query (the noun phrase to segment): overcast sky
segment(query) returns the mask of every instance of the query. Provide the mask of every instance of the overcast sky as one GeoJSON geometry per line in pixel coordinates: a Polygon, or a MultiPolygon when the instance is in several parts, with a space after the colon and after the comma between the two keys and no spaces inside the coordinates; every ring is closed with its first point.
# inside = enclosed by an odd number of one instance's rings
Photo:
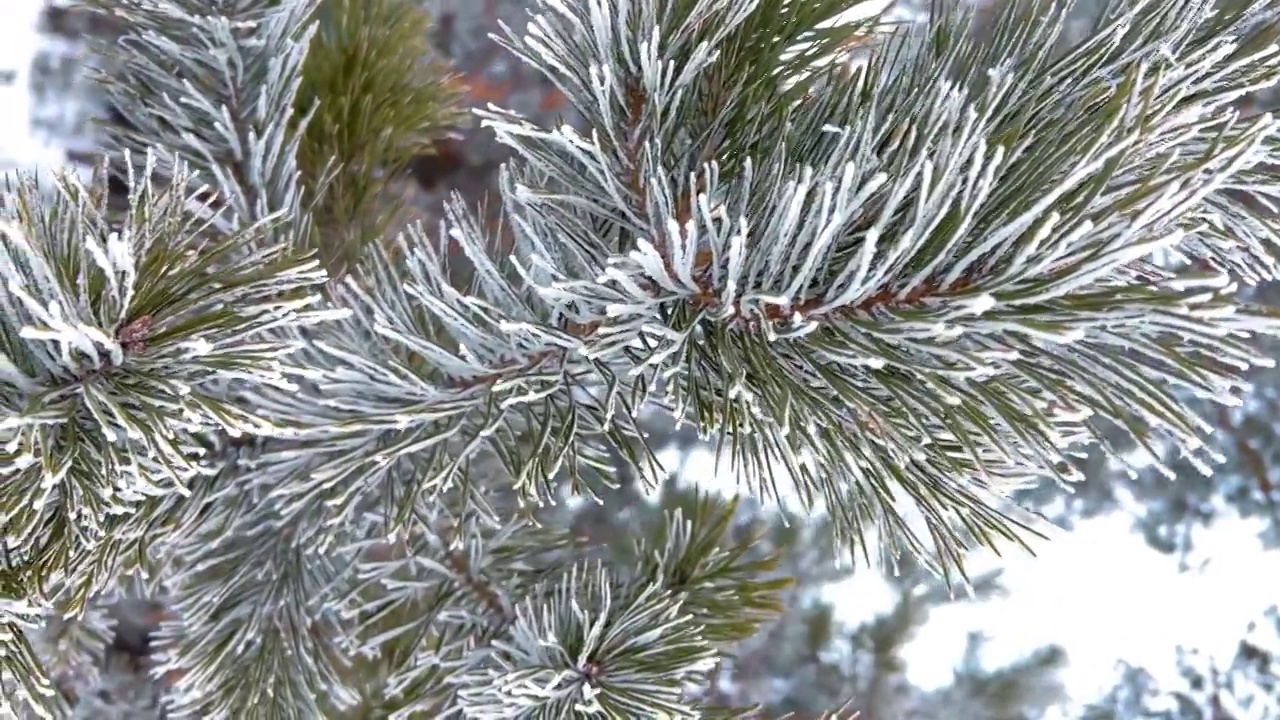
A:
{"type": "Polygon", "coordinates": [[[982,631],[990,637],[986,658],[993,666],[1011,662],[1048,643],[1064,646],[1071,663],[1063,678],[1074,698],[1086,701],[1112,688],[1120,659],[1142,667],[1163,681],[1176,681],[1176,645],[1199,649],[1224,667],[1229,663],[1249,624],[1280,598],[1280,562],[1274,552],[1265,554],[1257,537],[1257,523],[1225,519],[1200,535],[1187,572],[1179,572],[1177,558],[1152,551],[1132,529],[1129,517],[1120,513],[1079,523],[1075,530],[1039,544],[1036,558],[1017,553],[1002,560],[988,554],[974,568],[1004,566],[1008,597],[980,604],[959,604],[936,611],[908,650],[911,680],[923,686],[946,684],[969,631],[982,631]]]}

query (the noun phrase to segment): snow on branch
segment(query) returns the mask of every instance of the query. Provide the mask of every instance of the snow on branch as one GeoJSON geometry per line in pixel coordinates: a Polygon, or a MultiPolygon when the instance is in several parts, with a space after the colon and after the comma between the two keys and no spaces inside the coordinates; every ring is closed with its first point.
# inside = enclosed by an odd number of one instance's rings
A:
{"type": "Polygon", "coordinates": [[[275,431],[269,420],[225,393],[228,386],[290,385],[279,365],[296,344],[269,334],[276,327],[311,324],[334,314],[314,307],[325,273],[277,245],[246,254],[242,249],[270,231],[277,217],[250,224],[228,237],[210,237],[198,211],[200,193],[185,166],[164,169],[172,181],[158,185],[132,176],[127,212],[110,221],[102,184],[85,187],[74,174],[64,174],[50,193],[21,178],[5,200],[0,241],[0,385],[0,440],[8,450],[0,464],[0,503],[10,533],[25,539],[30,567],[44,579],[69,574],[71,606],[77,607],[111,576],[77,574],[99,545],[123,541],[110,530],[143,501],[186,489],[187,482],[206,473],[201,432],[248,434],[275,431]]]}
{"type": "Polygon", "coordinates": [[[1006,493],[1046,473],[1067,477],[1064,451],[1093,437],[1092,414],[1116,420],[1149,447],[1162,437],[1195,454],[1207,428],[1184,402],[1187,393],[1229,401],[1244,369],[1270,362],[1251,347],[1250,336],[1280,331],[1276,318],[1239,302],[1238,283],[1277,277],[1274,219],[1224,213],[1224,192],[1277,155],[1276,122],[1269,115],[1243,120],[1230,103],[1277,80],[1274,31],[1251,14],[1213,16],[1198,2],[1129,2],[1112,10],[1092,39],[1059,53],[1063,15],[1013,31],[1014,11],[1000,18],[1003,42],[980,47],[962,33],[893,32],[874,45],[869,63],[853,72],[836,67],[809,82],[786,84],[810,66],[782,59],[832,6],[816,2],[811,14],[785,3],[592,0],[575,6],[547,1],[523,35],[509,34],[510,48],[548,73],[592,124],[587,136],[567,127],[545,130],[495,110],[485,120],[522,158],[507,180],[520,262],[540,267],[537,289],[548,301],[583,311],[581,356],[602,365],[622,366],[641,387],[660,380],[667,402],[723,443],[747,486],[770,495],[786,477],[801,497],[832,510],[845,541],[865,547],[872,527],[950,565],[968,544],[1017,535],[1018,523],[996,508],[1006,493]],[[904,500],[918,509],[929,537],[917,536],[902,516],[904,500]]]}
{"type": "MultiPolygon", "coordinates": [[[[300,419],[295,444],[270,451],[257,462],[263,485],[292,512],[302,512],[322,499],[332,510],[357,508],[406,462],[416,470],[418,493],[437,493],[459,480],[476,457],[497,454],[518,491],[533,499],[550,499],[557,478],[603,462],[603,439],[633,436],[637,400],[625,396],[612,368],[583,359],[575,311],[548,302],[523,288],[520,269],[506,258],[491,260],[488,238],[456,198],[437,234],[429,236],[423,227],[410,227],[389,249],[372,248],[363,267],[334,289],[334,300],[351,313],[345,320],[329,324],[298,358],[297,380],[310,390],[304,394],[266,392],[257,400],[272,417],[300,419]],[[456,288],[452,268],[461,261],[470,265],[472,281],[456,288]]],[[[406,521],[417,495],[404,495],[397,522],[406,521]]]]}
{"type": "Polygon", "coordinates": [[[294,117],[294,100],[302,80],[303,64],[315,26],[311,21],[320,0],[263,3],[252,0],[223,1],[213,13],[205,0],[177,0],[160,4],[146,0],[85,0],[90,7],[114,18],[131,31],[117,44],[103,48],[113,56],[116,67],[108,74],[99,74],[108,101],[125,115],[128,125],[109,129],[108,145],[111,151],[150,149],[167,162],[179,154],[206,181],[217,200],[218,226],[230,231],[239,223],[251,223],[281,212],[292,221],[276,229],[289,235],[271,239],[278,242],[304,234],[309,216],[305,212],[296,154],[306,122],[294,117]]]}

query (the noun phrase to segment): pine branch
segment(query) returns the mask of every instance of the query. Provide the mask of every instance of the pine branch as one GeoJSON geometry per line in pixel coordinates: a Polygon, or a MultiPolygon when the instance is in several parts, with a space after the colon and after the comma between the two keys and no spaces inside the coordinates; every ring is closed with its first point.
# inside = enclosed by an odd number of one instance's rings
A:
{"type": "MultiPolygon", "coordinates": [[[[635,365],[636,377],[664,377],[666,401],[720,441],[751,488],[767,495],[788,484],[808,505],[832,510],[843,544],[869,556],[872,536],[885,540],[888,553],[932,554],[939,570],[958,567],[967,546],[1015,541],[1031,528],[999,506],[999,497],[1048,472],[1070,480],[1063,449],[1095,439],[1086,417],[1130,418],[1124,429],[1150,446],[1153,432],[1193,451],[1206,428],[1175,393],[1183,390],[1227,401],[1240,367],[1270,362],[1235,338],[1278,329],[1270,313],[1239,308],[1234,281],[1274,276],[1275,221],[1255,213],[1228,215],[1222,190],[1277,152],[1272,118],[1238,122],[1229,103],[1274,79],[1263,58],[1274,31],[1241,14],[1209,20],[1195,3],[1117,7],[1092,40],[1056,56],[1063,19],[1016,25],[1031,9],[1022,3],[995,21],[1001,42],[980,48],[958,31],[889,39],[859,74],[831,72],[762,102],[763,68],[803,32],[783,22],[777,39],[760,38],[756,24],[780,9],[713,2],[694,23],[680,1],[622,5],[599,0],[575,9],[557,7],[509,45],[528,62],[544,68],[595,128],[589,139],[566,129],[543,130],[496,111],[485,121],[525,160],[504,187],[526,236],[568,238],[568,247],[517,245],[545,270],[544,296],[596,313],[582,323],[584,357],[635,365]],[[1160,248],[1208,261],[1213,274],[1167,270],[1142,259],[1160,248]],[[700,130],[721,118],[750,117],[728,133],[700,130]],[[1226,351],[1231,370],[1207,369],[1207,357],[1226,351]],[[1235,29],[1249,39],[1236,49],[1220,44],[1235,29]],[[924,524],[922,534],[902,514],[913,505],[924,524]],[[606,76],[589,63],[608,57],[606,76]]],[[[803,73],[788,67],[775,74],[780,82],[803,73]]],[[[940,17],[934,28],[956,27],[957,17],[940,17]]]]}
{"type": "Polygon", "coordinates": [[[439,136],[463,119],[457,107],[462,97],[455,78],[431,56],[428,45],[432,24],[415,0],[323,0],[318,9],[318,30],[310,45],[295,105],[301,118],[310,114],[298,148],[298,160],[310,205],[318,214],[308,242],[317,247],[331,276],[338,277],[356,263],[366,243],[386,236],[399,208],[390,184],[407,169],[412,160],[432,154],[439,136]]]}
{"type": "Polygon", "coordinates": [[[304,309],[312,300],[307,295],[325,276],[277,248],[246,255],[241,250],[272,229],[270,218],[224,238],[207,238],[187,171],[179,167],[167,188],[137,180],[122,225],[109,223],[103,186],[85,187],[73,176],[63,176],[51,198],[30,182],[17,187],[1,252],[9,273],[9,290],[0,295],[6,313],[0,334],[6,366],[3,382],[13,390],[4,426],[9,438],[4,506],[11,533],[40,540],[24,549],[42,578],[68,573],[86,586],[72,584],[72,609],[99,586],[75,570],[80,554],[110,537],[92,518],[110,519],[151,496],[182,490],[186,482],[202,473],[202,450],[193,439],[205,428],[220,428],[232,434],[270,431],[273,427],[247,407],[222,396],[227,382],[283,383],[271,363],[291,350],[289,342],[261,340],[262,333],[281,324],[313,322],[322,315],[304,309]],[[174,413],[185,418],[185,433],[175,433],[164,418],[174,413]]]}
{"type": "Polygon", "coordinates": [[[173,711],[203,717],[237,717],[261,713],[276,717],[292,711],[311,717],[325,717],[328,706],[346,707],[357,700],[342,679],[346,625],[326,604],[330,588],[348,569],[344,553],[328,552],[307,543],[305,527],[282,521],[278,514],[250,513],[232,497],[254,496],[254,481],[233,467],[220,492],[203,502],[196,522],[187,533],[175,533],[164,549],[171,592],[170,607],[178,621],[164,625],[156,638],[162,656],[157,671],[178,676],[170,701],[173,711]]]}
{"type": "Polygon", "coordinates": [[[459,700],[464,712],[484,714],[520,707],[540,717],[564,717],[576,709],[601,711],[608,717],[628,717],[656,712],[676,718],[700,717],[703,709],[689,700],[687,688],[700,685],[715,668],[716,646],[753,634],[777,609],[786,581],[771,580],[760,572],[772,562],[756,563],[746,559],[752,541],[726,542],[725,533],[735,509],[702,497],[694,513],[686,518],[680,511],[669,514],[652,543],[638,539],[635,556],[648,559],[633,572],[613,577],[599,565],[577,564],[559,580],[533,592],[517,608],[515,623],[495,646],[495,654],[459,679],[459,700]],[[724,608],[736,603],[742,608],[736,615],[727,615],[724,608]]]}
{"type": "Polygon", "coordinates": [[[276,226],[271,242],[288,243],[306,235],[309,214],[303,212],[297,155],[307,119],[295,117],[294,102],[302,82],[302,65],[315,27],[309,23],[320,0],[260,3],[256,0],[217,0],[214,8],[202,0],[182,0],[161,4],[145,0],[86,0],[87,7],[109,16],[126,30],[121,38],[96,48],[112,68],[110,73],[96,73],[109,105],[117,109],[129,122],[107,127],[107,148],[115,156],[126,150],[151,149],[167,166],[180,156],[209,188],[218,230],[228,231],[280,214],[290,222],[276,226]]]}
{"type": "MultiPolygon", "coordinates": [[[[430,238],[422,227],[412,228],[387,248],[372,247],[366,266],[334,289],[334,300],[352,312],[347,320],[331,324],[324,338],[298,358],[310,368],[300,376],[314,391],[305,394],[265,393],[261,401],[282,419],[309,417],[298,446],[266,457],[273,478],[291,477],[285,501],[288,513],[296,497],[298,512],[321,501],[339,515],[377,495],[387,477],[401,462],[417,470],[417,493],[434,493],[451,487],[474,459],[491,454],[525,497],[546,499],[554,493],[554,479],[562,471],[576,477],[584,466],[603,466],[606,446],[637,435],[632,419],[642,399],[621,396],[622,385],[612,369],[577,357],[572,310],[553,308],[519,286],[519,274],[506,273],[473,243],[481,231],[456,198],[448,210],[449,225],[430,238]],[[465,258],[473,264],[475,280],[468,289],[451,285],[449,246],[458,239],[466,239],[465,258]]],[[[403,495],[393,522],[407,521],[416,494],[403,495]]]]}
{"type": "Polygon", "coordinates": [[[15,585],[14,570],[6,556],[2,575],[4,597],[0,604],[0,690],[0,711],[7,717],[16,717],[19,711],[31,711],[41,718],[53,718],[52,711],[58,707],[54,685],[31,644],[28,635],[38,630],[42,619],[42,608],[22,599],[28,594],[25,585],[15,585]]]}
{"type": "MultiPolygon", "coordinates": [[[[4,518],[24,541],[25,596],[56,603],[60,611],[72,611],[132,563],[148,564],[156,531],[173,528],[181,495],[191,495],[197,511],[225,463],[226,437],[257,438],[287,431],[260,416],[255,397],[267,383],[290,391],[279,366],[302,339],[301,327],[335,315],[335,310],[314,308],[326,274],[292,247],[308,231],[295,159],[302,122],[292,122],[293,102],[309,37],[305,26],[314,4],[294,1],[274,7],[239,0],[162,3],[134,0],[96,5],[121,20],[127,32],[110,50],[115,72],[102,79],[112,104],[132,122],[114,132],[111,149],[129,180],[125,208],[107,207],[105,182],[86,188],[67,178],[46,198],[35,187],[21,187],[7,217],[23,232],[9,232],[1,249],[10,291],[1,293],[0,347],[8,359],[2,381],[19,390],[5,409],[4,440],[14,453],[4,459],[4,518]],[[62,573],[68,581],[55,599],[40,584],[62,573]],[[213,186],[202,186],[190,171],[199,171],[213,186]],[[129,148],[154,148],[145,154],[130,154],[129,148]]],[[[198,674],[184,677],[182,691],[203,680],[198,674]]]]}
{"type": "MultiPolygon", "coordinates": [[[[732,511],[674,514],[621,572],[587,561],[562,533],[541,531],[524,505],[557,502],[563,485],[586,495],[617,449],[634,471],[651,457],[638,417],[654,403],[695,424],[754,492],[777,499],[788,488],[809,513],[826,513],[843,551],[931,556],[934,570],[950,574],[973,544],[1000,545],[1032,531],[1004,502],[1009,492],[1046,474],[1067,478],[1070,447],[1096,440],[1090,414],[1113,421],[1158,459],[1165,443],[1195,454],[1207,429],[1185,397],[1232,402],[1248,367],[1269,363],[1251,339],[1280,331],[1280,318],[1242,302],[1237,285],[1280,276],[1274,253],[1280,223],[1255,207],[1276,200],[1255,168],[1280,159],[1275,119],[1264,114],[1243,122],[1230,105],[1278,78],[1276,0],[1213,16],[1199,0],[1116,2],[1093,39],[1064,50],[1062,13],[1028,26],[1049,5],[1028,0],[996,19],[990,47],[967,38],[959,12],[877,39],[863,69],[831,68],[875,23],[840,24],[845,0],[591,0],[537,3],[543,13],[507,47],[548,75],[591,126],[588,135],[490,110],[486,122],[518,155],[501,176],[505,227],[491,234],[454,198],[437,233],[418,226],[384,244],[373,189],[406,151],[412,130],[440,119],[431,79],[410,86],[339,63],[306,76],[315,0],[124,0],[105,4],[129,26],[108,93],[132,121],[112,149],[155,146],[164,183],[137,156],[121,157],[138,176],[123,229],[112,224],[101,190],[65,182],[52,202],[20,194],[0,250],[0,359],[3,408],[0,507],[23,551],[2,578],[22,598],[75,608],[130,562],[159,566],[178,617],[162,634],[167,670],[182,669],[174,708],[204,717],[465,714],[561,717],[588,707],[608,717],[699,716],[690,688],[706,681],[718,653],[776,615],[783,583],[744,540],[724,541],[732,511]],[[308,307],[325,274],[294,251],[326,234],[368,247],[357,268],[326,288],[324,311],[308,307]],[[405,133],[364,147],[376,128],[337,128],[378,116],[405,133]],[[395,87],[413,95],[395,107],[367,103],[395,87]],[[212,183],[203,193],[178,156],[212,183]],[[470,265],[466,284],[450,271],[459,259],[470,265]],[[46,587],[64,573],[70,590],[46,587]]],[[[2,669],[31,695],[47,690],[19,632],[7,635],[2,669]]],[[[885,678],[897,671],[892,647],[922,614],[907,602],[876,639],[885,678]]],[[[355,43],[388,63],[422,48],[381,47],[355,43]]],[[[891,708],[891,687],[859,700],[891,708]]],[[[0,621],[16,628],[27,611],[16,605],[0,621]]]]}
{"type": "MultiPolygon", "coordinates": [[[[445,715],[458,712],[456,673],[482,660],[492,642],[502,637],[515,620],[515,604],[543,582],[562,575],[561,560],[574,543],[563,531],[531,527],[525,514],[503,517],[485,510],[483,497],[497,489],[476,487],[471,492],[446,493],[420,505],[416,515],[390,546],[380,547],[372,541],[351,545],[363,558],[347,595],[338,595],[338,600],[353,607],[357,625],[350,683],[361,692],[361,705],[343,711],[341,717],[416,717],[425,711],[445,715]]],[[[387,521],[373,512],[364,525],[372,534],[387,521]]]]}
{"type": "MultiPolygon", "coordinates": [[[[228,383],[284,383],[273,365],[293,348],[291,343],[263,335],[280,325],[313,323],[324,315],[307,309],[324,274],[278,247],[245,253],[279,221],[271,217],[223,237],[211,237],[187,169],[167,168],[168,186],[130,177],[131,191],[123,219],[108,210],[103,174],[89,187],[68,173],[49,189],[24,179],[8,185],[0,259],[8,285],[0,290],[0,384],[3,407],[0,502],[7,537],[18,539],[19,597],[73,616],[125,569],[146,522],[134,515],[156,498],[181,493],[206,472],[201,434],[212,431],[235,434],[269,432],[275,428],[250,407],[224,394],[228,383]]],[[[150,157],[142,167],[149,172],[156,162],[150,157]]]]}

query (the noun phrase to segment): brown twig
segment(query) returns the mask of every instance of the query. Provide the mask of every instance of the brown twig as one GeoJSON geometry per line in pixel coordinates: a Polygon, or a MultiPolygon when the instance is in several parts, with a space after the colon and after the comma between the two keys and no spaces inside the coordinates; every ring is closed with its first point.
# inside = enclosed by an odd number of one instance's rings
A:
{"type": "Polygon", "coordinates": [[[476,595],[490,612],[505,622],[510,620],[510,615],[500,594],[488,579],[474,571],[465,553],[459,550],[449,551],[446,557],[446,562],[450,568],[467,587],[470,591],[476,595]]]}
{"type": "Polygon", "coordinates": [[[1273,517],[1280,519],[1280,507],[1275,496],[1275,487],[1269,476],[1268,464],[1262,454],[1248,442],[1226,406],[1219,406],[1217,410],[1218,425],[1230,439],[1235,449],[1251,475],[1264,501],[1270,510],[1273,517]]]}

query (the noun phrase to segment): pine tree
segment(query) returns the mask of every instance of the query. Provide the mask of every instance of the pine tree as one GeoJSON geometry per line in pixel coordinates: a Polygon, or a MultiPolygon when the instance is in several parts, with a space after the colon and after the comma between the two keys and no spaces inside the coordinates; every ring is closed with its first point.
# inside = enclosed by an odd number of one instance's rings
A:
{"type": "MultiPolygon", "coordinates": [[[[869,569],[840,564],[829,523],[780,507],[764,507],[748,498],[735,498],[729,535],[755,539],[746,552],[762,561],[774,558],[769,576],[788,581],[782,611],[758,632],[730,649],[702,689],[700,699],[711,708],[757,707],[755,718],[817,718],[837,707],[862,719],[899,718],[906,720],[1029,720],[1064,701],[1064,689],[1057,677],[1067,658],[1060,648],[1050,646],[1013,665],[987,670],[981,661],[983,638],[974,635],[952,685],[934,690],[917,689],[908,678],[904,648],[927,623],[934,608],[956,602],[981,602],[1003,593],[998,571],[974,577],[969,593],[957,595],[919,564],[906,557],[889,580],[897,598],[890,609],[854,625],[843,619],[835,603],[865,608],[865,597],[832,597],[830,587],[869,569]]],[[[691,510],[700,499],[696,483],[680,482],[674,474],[653,494],[636,478],[629,478],[597,503],[581,503],[564,510],[577,533],[605,551],[604,557],[620,567],[636,562],[627,538],[644,537],[661,526],[664,513],[691,510]]],[[[685,456],[697,444],[665,422],[653,418],[646,426],[651,446],[673,449],[685,456]]]]}
{"type": "MultiPolygon", "coordinates": [[[[751,494],[772,500],[785,490],[826,521],[833,549],[863,561],[905,557],[948,582],[963,580],[967,549],[1015,544],[1035,527],[1008,496],[1044,476],[1073,481],[1072,453],[1094,441],[1117,451],[1095,421],[1109,421],[1136,444],[1198,457],[1208,428],[1189,397],[1236,403],[1249,368],[1271,364],[1254,339],[1276,336],[1280,323],[1239,289],[1276,278],[1274,188],[1264,173],[1278,152],[1273,118],[1242,119],[1232,103],[1275,82],[1276,0],[1215,14],[1200,0],[1113,2],[1088,42],[1063,46],[1064,8],[1018,0],[995,15],[992,43],[974,43],[962,8],[940,8],[924,29],[841,21],[848,0],[540,0],[535,21],[505,38],[510,50],[553,80],[590,128],[539,127],[495,108],[480,116],[515,156],[501,175],[502,228],[487,228],[458,200],[439,227],[388,228],[382,192],[357,190],[395,170],[447,104],[393,111],[304,82],[318,41],[316,0],[117,0],[102,3],[126,28],[106,93],[130,124],[109,137],[113,162],[90,183],[17,181],[5,197],[0,258],[0,496],[5,532],[0,658],[6,701],[47,706],[53,691],[30,643],[31,626],[92,611],[126,577],[138,578],[170,608],[157,642],[174,714],[207,717],[567,717],[593,710],[608,717],[736,716],[701,700],[720,659],[779,615],[787,597],[771,557],[754,556],[755,537],[732,534],[733,512],[706,496],[631,539],[629,567],[539,515],[570,493],[591,503],[616,483],[618,461],[642,478],[655,470],[640,418],[659,406],[712,440],[751,494]],[[372,137],[379,158],[365,165],[348,152],[372,137]],[[106,187],[111,172],[127,182],[127,196],[113,205],[106,187]],[[866,57],[855,69],[839,60],[855,49],[866,57]],[[327,142],[341,166],[320,165],[327,142]]],[[[402,86],[369,81],[354,92],[375,94],[402,86]]]]}
{"type": "MultiPolygon", "coordinates": [[[[1180,448],[1158,444],[1142,447],[1113,422],[1099,425],[1114,450],[1110,454],[1096,448],[1079,458],[1080,479],[1066,496],[1051,481],[1015,494],[1018,501],[1045,514],[1054,523],[1068,527],[1078,520],[1118,511],[1132,515],[1136,529],[1152,549],[1185,558],[1195,549],[1200,535],[1215,526],[1244,520],[1258,524],[1264,548],[1280,549],[1280,478],[1277,474],[1277,400],[1280,378],[1273,367],[1255,367],[1245,375],[1249,388],[1236,391],[1237,401],[1224,405],[1188,392],[1183,395],[1213,429],[1203,456],[1184,456],[1180,448]],[[1212,473],[1202,460],[1212,458],[1212,473]]],[[[1274,695],[1280,664],[1280,647],[1271,638],[1275,606],[1239,640],[1239,649],[1233,661],[1216,667],[1196,647],[1182,650],[1177,659],[1186,685],[1165,687],[1142,667],[1122,666],[1115,690],[1091,710],[1090,718],[1152,717],[1167,720],[1204,720],[1277,717],[1278,710],[1264,699],[1274,695]]],[[[1271,194],[1276,182],[1277,165],[1264,164],[1253,188],[1228,191],[1270,220],[1278,211],[1271,194]]],[[[1280,105],[1275,86],[1257,89],[1237,102],[1243,118],[1251,119],[1280,105]]],[[[1246,301],[1272,310],[1280,299],[1280,289],[1274,281],[1263,281],[1241,292],[1246,301]]],[[[1099,3],[1087,2],[1074,7],[1080,35],[1086,38],[1099,22],[1099,3]]],[[[1258,351],[1274,359],[1280,347],[1272,338],[1260,338],[1258,351]]],[[[1237,0],[1219,0],[1215,4],[1229,11],[1248,5],[1237,0]]]]}
{"type": "MultiPolygon", "coordinates": [[[[1114,452],[1093,451],[1079,460],[1080,478],[1066,498],[1051,482],[1021,492],[1017,499],[1063,524],[1117,510],[1132,512],[1136,527],[1154,550],[1185,555],[1194,548],[1196,534],[1227,515],[1262,521],[1262,539],[1269,548],[1280,548],[1280,480],[1270,468],[1275,467],[1280,444],[1276,442],[1280,427],[1276,425],[1280,376],[1273,367],[1257,367],[1247,374],[1248,389],[1239,390],[1234,401],[1224,404],[1186,392],[1184,398],[1214,430],[1202,454],[1187,456],[1177,446],[1135,443],[1123,427],[1103,422],[1100,428],[1114,452]],[[1206,465],[1205,458],[1212,459],[1212,473],[1206,465]]],[[[1251,212],[1270,217],[1277,212],[1273,196],[1279,166],[1259,165],[1251,186],[1231,189],[1232,197],[1248,205],[1251,212]]],[[[1242,97],[1237,104],[1246,122],[1280,105],[1276,87],[1266,87],[1242,97]]],[[[1265,280],[1242,290],[1242,297],[1252,304],[1273,309],[1280,300],[1280,286],[1265,280]]],[[[1089,1],[1075,9],[1081,37],[1087,37],[1099,21],[1097,2],[1089,1]]],[[[1280,347],[1270,338],[1262,338],[1257,349],[1268,357],[1275,357],[1280,347]]],[[[1231,12],[1249,4],[1242,0],[1217,0],[1216,4],[1231,12]]]]}

